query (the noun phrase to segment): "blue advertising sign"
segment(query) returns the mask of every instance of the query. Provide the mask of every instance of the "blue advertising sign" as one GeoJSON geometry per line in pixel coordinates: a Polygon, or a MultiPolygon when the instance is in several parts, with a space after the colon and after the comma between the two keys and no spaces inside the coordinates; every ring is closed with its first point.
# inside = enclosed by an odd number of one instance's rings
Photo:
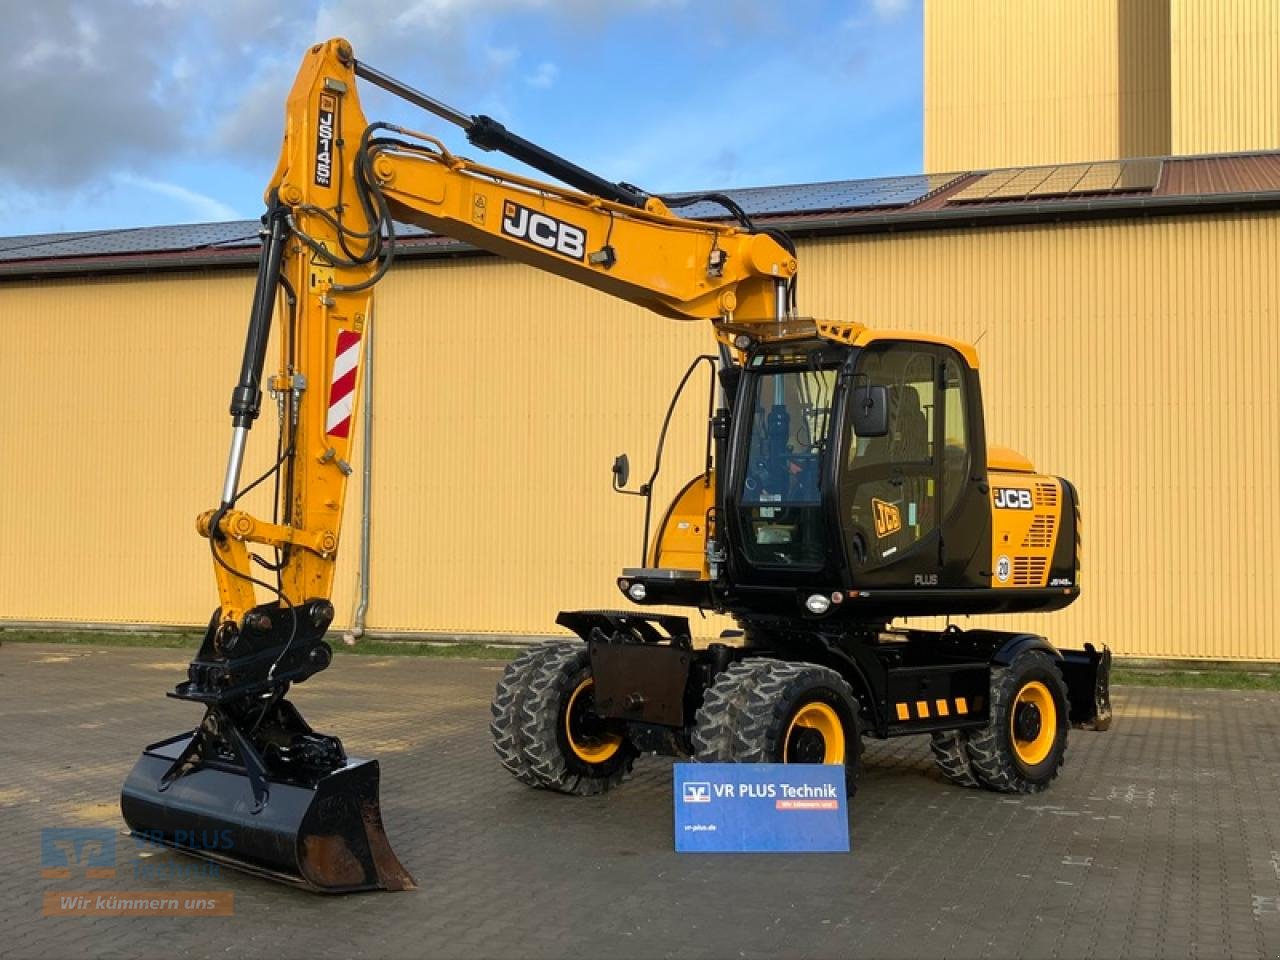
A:
{"type": "Polygon", "coordinates": [[[844,765],[741,763],[675,763],[673,784],[675,820],[675,848],[677,852],[849,852],[844,765]]]}

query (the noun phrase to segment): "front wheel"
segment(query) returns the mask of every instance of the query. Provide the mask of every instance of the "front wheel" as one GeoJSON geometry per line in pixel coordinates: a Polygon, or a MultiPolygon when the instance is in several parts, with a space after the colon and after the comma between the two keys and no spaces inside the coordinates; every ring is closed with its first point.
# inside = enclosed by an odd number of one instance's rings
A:
{"type": "Polygon", "coordinates": [[[626,737],[622,723],[600,718],[595,712],[594,687],[588,648],[582,644],[568,644],[550,653],[537,663],[524,701],[522,730],[525,756],[537,786],[579,796],[599,794],[620,785],[630,774],[639,751],[626,737]]]}
{"type": "Polygon", "coordinates": [[[1049,655],[1039,650],[1021,653],[1008,667],[993,669],[991,675],[990,721],[985,728],[969,732],[966,749],[974,776],[986,788],[1005,793],[1031,793],[1043,791],[1058,774],[1064,762],[1069,726],[1069,707],[1066,687],[1060,672],[1049,655]]]}
{"type": "Polygon", "coordinates": [[[762,762],[844,764],[848,799],[852,800],[862,748],[857,702],[848,684],[836,671],[815,664],[786,662],[764,658],[751,658],[734,663],[716,677],[696,715],[692,739],[695,759],[700,762],[762,762]]]}

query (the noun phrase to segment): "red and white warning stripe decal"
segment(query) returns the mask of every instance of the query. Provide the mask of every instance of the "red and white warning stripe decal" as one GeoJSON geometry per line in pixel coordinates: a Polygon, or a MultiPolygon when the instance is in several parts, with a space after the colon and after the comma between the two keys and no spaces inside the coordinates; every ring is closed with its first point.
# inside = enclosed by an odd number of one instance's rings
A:
{"type": "Polygon", "coordinates": [[[326,435],[344,438],[349,437],[351,416],[355,394],[355,387],[360,349],[360,334],[352,331],[340,331],[338,335],[336,353],[332,375],[326,426],[326,435]]]}

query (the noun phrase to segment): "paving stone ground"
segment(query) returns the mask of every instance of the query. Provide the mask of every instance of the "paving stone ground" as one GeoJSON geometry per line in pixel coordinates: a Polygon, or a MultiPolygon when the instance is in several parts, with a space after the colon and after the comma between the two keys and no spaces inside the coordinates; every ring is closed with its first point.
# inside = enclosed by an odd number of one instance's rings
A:
{"type": "Polygon", "coordinates": [[[1118,687],[1116,724],[1108,734],[1073,732],[1063,776],[1046,795],[1010,797],[949,786],[934,772],[923,738],[869,744],[865,774],[851,814],[853,851],[847,855],[679,855],[673,853],[670,761],[648,758],[624,788],[603,798],[577,799],[529,790],[500,770],[487,741],[488,703],[501,663],[345,656],[293,697],[315,728],[340,735],[351,754],[381,758],[384,818],[395,849],[421,883],[416,892],[321,898],[241,874],[153,879],[199,861],[140,849],[130,837],[116,837],[116,879],[48,880],[41,875],[41,830],[56,827],[120,827],[117,791],[143,745],[195,724],[199,711],[162,695],[186,669],[183,652],[11,644],[0,647],[0,956],[19,958],[150,956],[235,957],[927,957],[1280,957],[1280,694],[1118,687]],[[232,917],[124,918],[42,916],[44,893],[68,889],[121,893],[141,889],[235,892],[232,917]]]}

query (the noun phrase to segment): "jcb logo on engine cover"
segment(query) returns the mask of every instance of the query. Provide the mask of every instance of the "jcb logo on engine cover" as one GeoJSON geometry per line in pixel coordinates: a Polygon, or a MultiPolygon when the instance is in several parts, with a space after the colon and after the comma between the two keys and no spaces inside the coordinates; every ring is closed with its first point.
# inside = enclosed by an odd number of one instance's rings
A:
{"type": "Polygon", "coordinates": [[[902,526],[900,510],[896,505],[873,497],[872,504],[876,534],[880,539],[900,530],[902,526]]]}
{"type": "Polygon", "coordinates": [[[1031,492],[1025,489],[994,488],[994,504],[996,508],[1006,509],[1033,510],[1033,504],[1031,492]]]}
{"type": "Polygon", "coordinates": [[[316,147],[316,155],[314,181],[317,186],[329,187],[331,183],[333,155],[332,156],[337,98],[331,94],[323,93],[319,99],[319,108],[317,120],[316,147]]]}
{"type": "Polygon", "coordinates": [[[579,261],[585,259],[586,233],[584,229],[509,201],[503,204],[502,232],[507,235],[579,261]]]}

